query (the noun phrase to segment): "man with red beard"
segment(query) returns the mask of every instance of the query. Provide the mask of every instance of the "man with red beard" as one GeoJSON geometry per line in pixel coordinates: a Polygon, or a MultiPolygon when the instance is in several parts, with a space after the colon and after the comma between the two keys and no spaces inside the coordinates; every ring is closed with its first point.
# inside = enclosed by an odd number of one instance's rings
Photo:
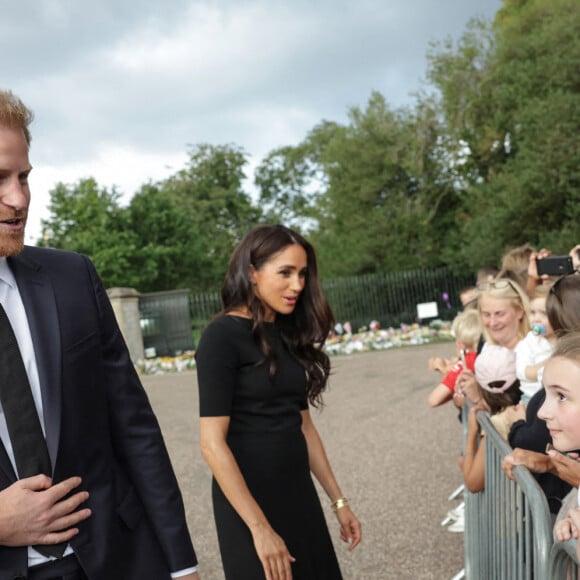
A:
{"type": "Polygon", "coordinates": [[[158,424],[131,361],[104,288],[89,258],[75,253],[23,246],[30,196],[28,177],[32,168],[29,159],[31,111],[9,91],[0,91],[0,578],[8,580],[143,580],[198,579],[197,562],[186,523],[182,498],[158,424]]]}

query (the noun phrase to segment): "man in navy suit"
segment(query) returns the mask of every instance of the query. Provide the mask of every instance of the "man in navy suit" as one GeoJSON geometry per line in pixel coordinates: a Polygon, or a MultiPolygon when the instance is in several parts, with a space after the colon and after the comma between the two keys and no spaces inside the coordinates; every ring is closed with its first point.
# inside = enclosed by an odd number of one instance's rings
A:
{"type": "Polygon", "coordinates": [[[45,437],[53,476],[41,474],[19,478],[14,456],[13,444],[0,403],[0,580],[145,580],[198,580],[197,562],[187,527],[182,498],[156,418],[132,364],[104,288],[89,258],[75,253],[23,246],[30,193],[28,185],[31,112],[9,91],[0,91],[0,302],[13,329],[45,437]],[[46,556],[31,546],[51,545],[64,543],[62,556],[46,556]]]}

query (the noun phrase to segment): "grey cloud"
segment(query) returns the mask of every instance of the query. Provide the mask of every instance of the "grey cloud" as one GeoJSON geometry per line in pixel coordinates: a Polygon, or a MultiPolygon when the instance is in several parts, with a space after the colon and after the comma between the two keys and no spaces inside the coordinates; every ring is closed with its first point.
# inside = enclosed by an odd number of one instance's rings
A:
{"type": "Polygon", "coordinates": [[[274,3],[261,0],[192,2],[187,0],[159,1],[22,0],[12,4],[0,23],[0,54],[12,56],[3,60],[2,85],[17,92],[37,112],[34,133],[39,163],[63,164],[92,156],[100,145],[114,143],[150,151],[185,148],[189,142],[237,143],[253,155],[287,143],[283,139],[300,139],[320,119],[344,120],[349,106],[364,105],[373,89],[380,90],[394,107],[410,103],[409,94],[418,88],[426,66],[425,55],[429,42],[459,35],[470,17],[480,15],[491,18],[500,5],[500,0],[482,3],[477,0],[408,0],[404,3],[373,0],[290,0],[274,3]],[[205,10],[219,14],[224,31],[237,31],[233,17],[253,17],[251,35],[238,45],[239,38],[225,37],[206,38],[192,62],[175,63],[175,70],[124,68],[112,60],[115,49],[129,45],[148,31],[152,38],[171,40],[193,13],[201,18],[205,10]],[[222,55],[214,71],[200,66],[222,55]]]}

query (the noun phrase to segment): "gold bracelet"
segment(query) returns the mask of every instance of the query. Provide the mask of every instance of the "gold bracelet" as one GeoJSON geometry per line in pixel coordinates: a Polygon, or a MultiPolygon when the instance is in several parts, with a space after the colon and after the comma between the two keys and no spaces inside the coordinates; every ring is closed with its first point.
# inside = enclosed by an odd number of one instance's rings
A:
{"type": "Polygon", "coordinates": [[[339,509],[340,509],[349,505],[349,502],[347,498],[343,497],[341,497],[331,504],[331,509],[335,512],[339,509]]]}

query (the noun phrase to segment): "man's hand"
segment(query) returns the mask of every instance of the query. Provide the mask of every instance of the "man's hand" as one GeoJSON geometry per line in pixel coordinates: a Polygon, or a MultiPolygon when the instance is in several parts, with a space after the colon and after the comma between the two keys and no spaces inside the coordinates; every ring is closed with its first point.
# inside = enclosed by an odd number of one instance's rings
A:
{"type": "Polygon", "coordinates": [[[72,477],[52,486],[50,478],[44,475],[39,475],[29,478],[21,479],[0,492],[0,546],[26,546],[42,544],[55,544],[68,541],[78,533],[77,525],[91,515],[91,509],[77,509],[90,497],[87,491],[79,491],[70,497],[64,498],[82,483],[80,477],[72,477]]]}

